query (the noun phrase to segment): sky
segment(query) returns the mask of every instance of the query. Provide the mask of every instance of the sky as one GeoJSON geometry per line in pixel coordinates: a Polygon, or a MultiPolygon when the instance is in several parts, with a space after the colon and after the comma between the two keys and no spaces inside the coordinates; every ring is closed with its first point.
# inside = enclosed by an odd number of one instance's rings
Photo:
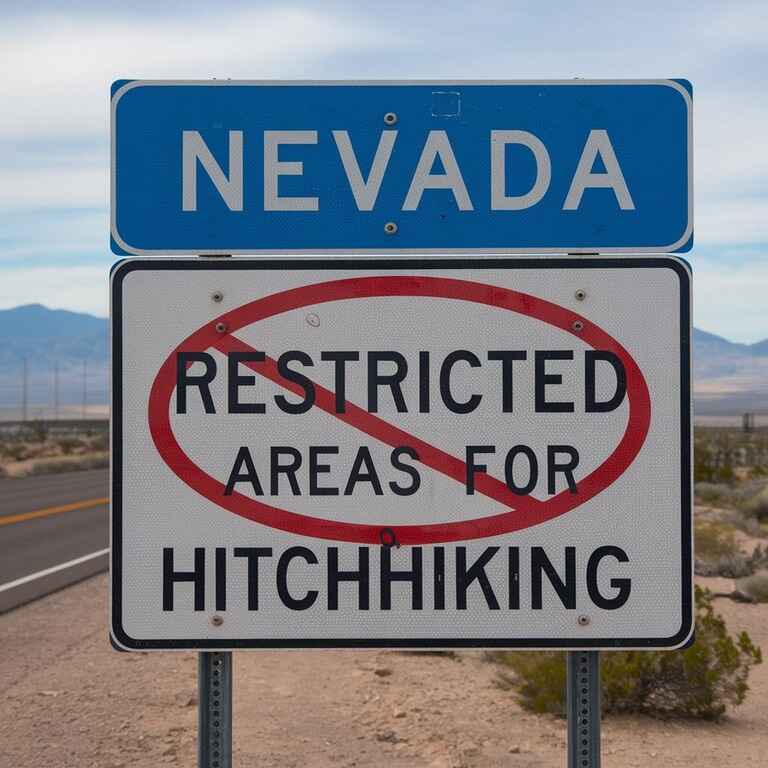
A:
{"type": "Polygon", "coordinates": [[[32,302],[105,316],[107,312],[107,271],[115,257],[110,253],[108,232],[109,84],[117,78],[364,79],[384,78],[413,79],[688,78],[694,86],[695,246],[688,256],[694,271],[694,325],[745,344],[768,338],[768,80],[768,2],[589,2],[454,2],[391,2],[238,3],[78,0],[38,2],[1,0],[0,11],[0,195],[0,309],[32,302]]]}

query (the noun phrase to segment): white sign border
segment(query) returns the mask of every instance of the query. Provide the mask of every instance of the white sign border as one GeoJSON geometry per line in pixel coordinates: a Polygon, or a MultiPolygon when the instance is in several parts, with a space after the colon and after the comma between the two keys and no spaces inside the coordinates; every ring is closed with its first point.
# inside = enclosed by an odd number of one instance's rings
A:
{"type": "Polygon", "coordinates": [[[110,640],[116,649],[128,651],[173,650],[229,651],[252,649],[401,649],[437,650],[450,649],[604,650],[670,650],[686,647],[694,634],[692,501],[693,497],[692,458],[693,447],[691,377],[692,335],[690,266],[684,259],[674,256],[642,256],[633,258],[593,256],[579,257],[537,257],[514,259],[352,259],[348,258],[276,259],[213,258],[151,259],[128,258],[114,263],[110,273],[111,368],[110,455],[110,640]],[[681,563],[682,602],[680,631],[667,638],[473,638],[441,639],[301,638],[297,640],[222,638],[148,640],[132,638],[125,632],[122,621],[122,283],[127,275],[136,270],[185,270],[270,269],[315,270],[353,269],[363,271],[389,269],[565,269],[570,268],[668,268],[675,272],[680,282],[680,342],[681,516],[682,540],[681,563]]]}

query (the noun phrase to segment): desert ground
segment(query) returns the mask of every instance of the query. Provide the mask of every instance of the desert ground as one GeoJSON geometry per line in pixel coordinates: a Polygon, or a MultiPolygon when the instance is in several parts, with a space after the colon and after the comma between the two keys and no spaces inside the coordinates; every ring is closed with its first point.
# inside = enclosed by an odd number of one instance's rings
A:
{"type": "MultiPolygon", "coordinates": [[[[498,667],[479,652],[444,655],[394,652],[284,651],[235,653],[234,734],[234,765],[289,768],[295,766],[357,768],[489,768],[497,766],[555,767],[565,765],[565,720],[526,713],[516,704],[514,692],[499,686],[498,667]]],[[[196,765],[196,657],[194,653],[117,653],[107,640],[106,576],[100,575],[0,617],[0,764],[9,768],[154,768],[159,765],[196,765]]],[[[717,764],[721,768],[764,765],[768,744],[768,663],[753,669],[747,701],[718,723],[656,719],[644,716],[607,717],[603,724],[603,764],[608,768],[661,765],[671,768],[717,764]]],[[[768,605],[739,604],[725,598],[715,600],[731,631],[746,629],[768,656],[768,605]]],[[[717,593],[733,590],[733,581],[720,578],[697,579],[717,593]]]]}
{"type": "MultiPolygon", "coordinates": [[[[543,768],[565,765],[566,722],[560,717],[528,713],[519,706],[506,669],[484,652],[445,654],[361,651],[253,651],[234,654],[234,766],[338,768],[490,768],[500,766],[543,768]]],[[[99,575],[0,616],[0,768],[141,768],[196,765],[197,659],[194,653],[120,653],[112,649],[107,635],[107,576],[99,575]]],[[[756,579],[763,585],[761,600],[768,600],[768,478],[765,471],[768,448],[764,431],[740,437],[735,430],[696,430],[696,582],[717,594],[730,595],[756,579]]],[[[723,768],[765,765],[768,752],[768,602],[748,603],[722,596],[715,599],[715,610],[724,617],[731,635],[746,629],[767,661],[751,670],[747,700],[717,723],[636,715],[608,716],[603,720],[603,765],[610,768],[658,765],[673,768],[713,765],[723,768]]],[[[79,443],[69,454],[80,457],[95,446],[79,443]]],[[[39,461],[45,457],[24,455],[14,461],[39,461]]]]}

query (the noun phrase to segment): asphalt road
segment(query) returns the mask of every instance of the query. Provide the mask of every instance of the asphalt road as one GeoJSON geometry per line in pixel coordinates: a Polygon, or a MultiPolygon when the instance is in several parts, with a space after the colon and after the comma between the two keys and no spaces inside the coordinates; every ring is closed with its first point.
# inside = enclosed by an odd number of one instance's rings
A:
{"type": "Polygon", "coordinates": [[[20,479],[0,479],[0,613],[105,569],[107,565],[108,532],[109,528],[108,509],[105,499],[108,494],[108,471],[100,469],[20,479]]]}

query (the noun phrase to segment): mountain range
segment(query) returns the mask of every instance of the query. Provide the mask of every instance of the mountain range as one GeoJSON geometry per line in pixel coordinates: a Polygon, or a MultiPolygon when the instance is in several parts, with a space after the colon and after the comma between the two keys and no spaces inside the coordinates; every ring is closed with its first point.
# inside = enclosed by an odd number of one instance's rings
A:
{"type": "Polygon", "coordinates": [[[25,360],[26,362],[27,400],[30,416],[38,415],[45,406],[47,416],[57,398],[59,405],[82,405],[84,399],[88,405],[105,404],[108,398],[108,320],[83,313],[49,309],[39,304],[31,304],[0,311],[0,409],[20,409],[23,399],[25,360]]]}
{"type": "MultiPolygon", "coordinates": [[[[27,367],[27,403],[33,406],[53,405],[55,397],[55,369],[58,368],[58,400],[61,405],[82,405],[85,381],[85,397],[89,404],[106,404],[108,395],[108,320],[83,313],[49,309],[38,303],[0,311],[0,407],[11,408],[19,406],[22,400],[24,359],[27,367]]],[[[694,391],[697,414],[735,414],[748,410],[768,413],[768,339],[751,345],[735,343],[714,334],[694,328],[694,391]]]]}

